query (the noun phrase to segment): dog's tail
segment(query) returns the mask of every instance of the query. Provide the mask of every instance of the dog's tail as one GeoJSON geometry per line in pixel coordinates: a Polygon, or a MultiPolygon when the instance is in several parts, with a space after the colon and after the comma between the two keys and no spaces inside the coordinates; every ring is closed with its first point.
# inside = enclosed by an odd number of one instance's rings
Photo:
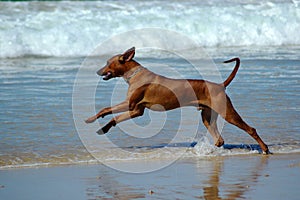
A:
{"type": "Polygon", "coordinates": [[[226,61],[223,62],[225,63],[229,63],[235,61],[236,63],[234,70],[233,70],[227,79],[223,82],[223,86],[226,88],[231,82],[234,78],[239,68],[240,64],[240,59],[238,58],[234,58],[226,61]]]}

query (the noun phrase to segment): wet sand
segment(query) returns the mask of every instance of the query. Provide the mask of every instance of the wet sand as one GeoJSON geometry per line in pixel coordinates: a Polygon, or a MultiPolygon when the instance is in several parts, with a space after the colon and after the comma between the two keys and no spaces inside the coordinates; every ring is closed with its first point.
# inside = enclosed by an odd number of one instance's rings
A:
{"type": "Polygon", "coordinates": [[[299,185],[300,169],[300,153],[292,154],[280,154],[268,156],[256,155],[237,156],[211,157],[195,159],[181,159],[166,168],[153,172],[142,174],[133,174],[116,171],[101,164],[87,165],[80,165],[58,166],[39,168],[29,168],[0,170],[0,199],[96,199],[206,199],[298,199],[300,195],[299,185]]]}

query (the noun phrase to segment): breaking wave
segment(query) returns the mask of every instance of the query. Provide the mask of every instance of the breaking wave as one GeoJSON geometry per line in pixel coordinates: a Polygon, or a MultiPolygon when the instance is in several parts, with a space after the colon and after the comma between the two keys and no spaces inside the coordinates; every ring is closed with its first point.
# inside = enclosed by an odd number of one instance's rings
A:
{"type": "Polygon", "coordinates": [[[291,1],[221,1],[208,1],[194,2],[186,0],[171,3],[164,1],[112,1],[86,2],[80,1],[72,2],[1,2],[0,21],[0,57],[18,57],[31,55],[39,56],[71,57],[88,55],[97,45],[114,35],[135,29],[152,27],[169,29],[186,35],[199,42],[200,45],[207,47],[229,47],[252,46],[279,46],[286,45],[291,46],[300,45],[300,39],[298,31],[300,27],[300,7],[291,1]]]}

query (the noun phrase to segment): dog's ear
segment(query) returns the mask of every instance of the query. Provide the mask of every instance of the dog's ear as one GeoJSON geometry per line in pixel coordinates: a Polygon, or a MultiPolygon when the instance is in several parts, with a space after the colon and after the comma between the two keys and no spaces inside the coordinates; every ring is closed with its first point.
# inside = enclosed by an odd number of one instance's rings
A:
{"type": "Polygon", "coordinates": [[[120,56],[119,61],[122,62],[127,62],[133,59],[133,58],[135,54],[135,47],[133,47],[129,49],[124,53],[120,56]]]}

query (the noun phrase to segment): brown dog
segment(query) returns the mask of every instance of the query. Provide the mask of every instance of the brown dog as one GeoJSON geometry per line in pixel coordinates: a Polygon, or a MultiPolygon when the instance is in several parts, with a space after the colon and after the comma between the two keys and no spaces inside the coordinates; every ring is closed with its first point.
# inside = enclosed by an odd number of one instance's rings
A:
{"type": "Polygon", "coordinates": [[[219,132],[217,126],[217,116],[220,115],[228,122],[240,128],[245,131],[257,141],[265,155],[270,153],[267,146],[258,135],[255,129],[246,124],[234,108],[229,97],[225,93],[226,86],[228,86],[235,76],[238,70],[240,63],[239,57],[224,62],[227,63],[236,61],[236,66],[228,78],[221,84],[214,83],[203,80],[170,79],[156,74],[143,67],[137,62],[133,58],[135,54],[135,48],[133,47],[122,54],[114,56],[108,60],[106,65],[96,73],[105,80],[117,77],[123,77],[129,86],[126,100],[120,104],[102,109],[100,112],[86,120],[86,123],[91,123],[101,117],[114,113],[125,112],[115,117],[101,129],[96,133],[103,134],[108,132],[111,127],[123,121],[143,115],[145,108],[157,111],[164,111],[173,109],[184,106],[194,106],[201,110],[202,120],[204,124],[214,139],[215,145],[219,147],[223,145],[224,141],[219,132]]]}

